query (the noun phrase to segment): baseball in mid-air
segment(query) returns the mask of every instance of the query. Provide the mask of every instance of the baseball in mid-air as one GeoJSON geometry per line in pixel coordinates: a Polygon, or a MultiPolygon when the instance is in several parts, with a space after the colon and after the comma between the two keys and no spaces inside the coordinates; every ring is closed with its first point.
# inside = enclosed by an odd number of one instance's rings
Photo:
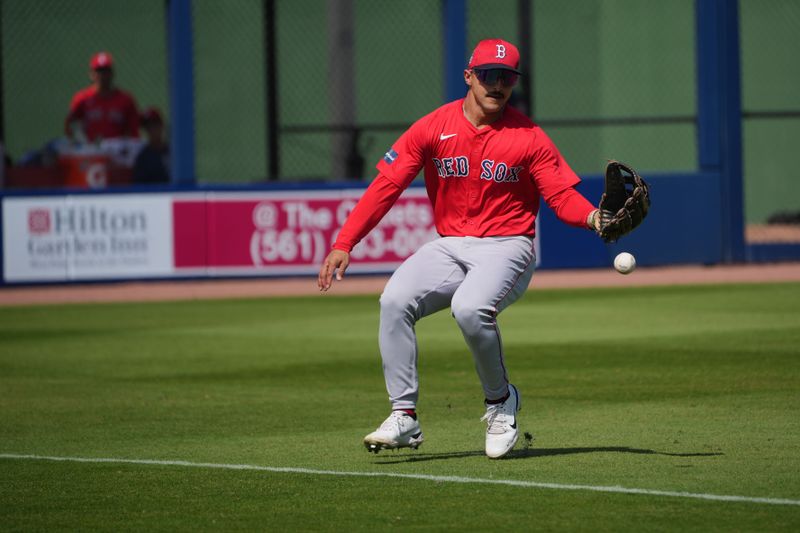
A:
{"type": "Polygon", "coordinates": [[[624,274],[628,274],[634,271],[636,267],[636,261],[635,257],[631,254],[627,252],[622,252],[617,255],[614,260],[614,267],[619,273],[624,274]]]}

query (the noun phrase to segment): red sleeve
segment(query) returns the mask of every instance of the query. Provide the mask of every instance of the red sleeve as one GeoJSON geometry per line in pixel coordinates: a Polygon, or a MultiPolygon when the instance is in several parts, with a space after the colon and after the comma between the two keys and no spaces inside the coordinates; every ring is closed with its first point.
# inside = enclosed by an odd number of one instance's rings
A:
{"type": "Polygon", "coordinates": [[[70,104],[69,110],[64,122],[64,131],[67,136],[71,135],[70,123],[81,118],[83,114],[83,103],[85,99],[83,91],[78,91],[73,97],[70,104]]]}
{"type": "Polygon", "coordinates": [[[546,202],[554,211],[559,219],[566,224],[585,228],[588,215],[595,207],[573,187],[580,183],[580,179],[569,166],[555,145],[543,131],[538,130],[532,167],[530,171],[542,196],[546,202]]]}
{"type": "Polygon", "coordinates": [[[349,215],[338,235],[332,248],[344,251],[349,253],[377,224],[391,208],[406,187],[400,187],[384,174],[379,174],[366,190],[349,215]]]}
{"type": "Polygon", "coordinates": [[[380,174],[384,175],[400,187],[405,188],[415,179],[424,165],[427,141],[426,139],[430,114],[414,123],[392,146],[378,163],[376,167],[380,174]]]}
{"type": "Polygon", "coordinates": [[[127,131],[131,137],[139,137],[140,118],[137,104],[135,100],[132,96],[128,95],[129,102],[128,107],[127,131]]]}
{"type": "Polygon", "coordinates": [[[548,205],[553,209],[559,219],[563,222],[573,226],[587,228],[587,220],[588,216],[595,208],[584,196],[575,189],[571,187],[559,192],[551,196],[547,201],[548,205]]]}

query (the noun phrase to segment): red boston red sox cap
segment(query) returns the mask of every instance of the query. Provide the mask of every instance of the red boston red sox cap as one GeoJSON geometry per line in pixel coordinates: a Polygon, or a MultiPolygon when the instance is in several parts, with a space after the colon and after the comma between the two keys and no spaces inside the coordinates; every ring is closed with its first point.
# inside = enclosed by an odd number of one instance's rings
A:
{"type": "Polygon", "coordinates": [[[90,69],[95,70],[106,68],[113,68],[113,58],[110,53],[102,51],[104,52],[99,52],[92,56],[90,63],[90,69]]]}
{"type": "Polygon", "coordinates": [[[499,68],[513,71],[520,74],[518,69],[520,56],[518,49],[512,44],[501,39],[487,39],[479,42],[473,52],[468,63],[468,68],[478,68],[482,69],[499,68]]]}

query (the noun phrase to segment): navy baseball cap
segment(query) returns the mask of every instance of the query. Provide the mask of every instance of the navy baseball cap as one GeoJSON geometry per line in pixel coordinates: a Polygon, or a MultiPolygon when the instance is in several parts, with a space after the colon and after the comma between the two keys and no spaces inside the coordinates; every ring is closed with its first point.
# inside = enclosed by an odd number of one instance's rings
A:
{"type": "Polygon", "coordinates": [[[479,42],[471,55],[468,65],[468,69],[500,69],[509,70],[521,75],[521,73],[518,69],[519,65],[520,55],[516,46],[502,39],[487,39],[479,42]]]}
{"type": "Polygon", "coordinates": [[[149,124],[163,124],[163,119],[161,114],[157,107],[149,107],[141,114],[140,119],[141,122],[146,125],[149,124]]]}

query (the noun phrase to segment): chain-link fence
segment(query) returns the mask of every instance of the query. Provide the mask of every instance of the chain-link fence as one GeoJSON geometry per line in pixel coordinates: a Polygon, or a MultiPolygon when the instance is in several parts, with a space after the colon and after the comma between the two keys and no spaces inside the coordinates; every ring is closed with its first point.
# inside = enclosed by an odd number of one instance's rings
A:
{"type": "MultiPolygon", "coordinates": [[[[692,171],[697,167],[694,47],[694,1],[687,0],[665,3],[654,1],[471,0],[467,2],[467,55],[481,38],[502,37],[521,45],[523,60],[531,70],[516,92],[516,102],[547,129],[578,173],[599,173],[608,158],[628,159],[644,171],[692,171]]],[[[280,3],[277,25],[279,35],[280,169],[283,179],[311,177],[372,177],[374,164],[405,127],[443,102],[442,21],[440,3],[423,0],[403,2],[400,10],[394,1],[333,0],[314,4],[280,3]]]]}
{"type": "Polygon", "coordinates": [[[609,158],[616,158],[628,161],[644,172],[661,171],[691,171],[697,168],[696,134],[694,2],[690,0],[665,2],[633,0],[550,0],[489,2],[473,0],[469,3],[469,42],[495,35],[501,35],[529,47],[521,51],[529,69],[527,84],[520,87],[526,92],[530,116],[549,133],[578,173],[599,173],[609,158]]]}
{"type": "Polygon", "coordinates": [[[277,16],[278,52],[279,134],[281,138],[280,175],[292,178],[317,177],[371,178],[374,174],[374,166],[390,145],[411,123],[443,102],[442,61],[442,23],[440,3],[427,0],[408,0],[400,3],[389,0],[331,0],[314,2],[316,9],[309,9],[309,3],[281,2],[277,16]]]}
{"type": "MultiPolygon", "coordinates": [[[[315,180],[370,179],[382,154],[409,124],[444,102],[444,35],[442,2],[429,0],[230,0],[192,0],[195,164],[197,182],[204,184],[315,180]]],[[[500,36],[520,45],[526,77],[516,90],[515,101],[545,128],[578,173],[599,173],[608,157],[626,160],[644,172],[693,171],[698,167],[694,0],[466,0],[466,56],[479,39],[500,36]]],[[[96,51],[107,50],[115,56],[116,83],[133,94],[141,107],[156,106],[169,118],[166,0],[80,0],[0,0],[2,99],[2,141],[15,164],[63,133],[63,123],[72,94],[88,84],[88,60],[96,51]]],[[[746,219],[750,227],[760,226],[762,233],[748,233],[748,239],[762,239],[769,221],[792,221],[800,209],[793,147],[800,130],[800,72],[796,28],[800,26],[800,4],[792,0],[740,0],[746,219]]]]}
{"type": "Polygon", "coordinates": [[[373,167],[391,143],[414,120],[442,102],[441,59],[441,4],[427,0],[406,0],[401,9],[391,0],[307,0],[303,2],[250,0],[221,3],[210,0],[195,0],[192,5],[194,41],[196,163],[198,181],[207,183],[294,180],[369,179],[374,173],[373,167]]]}
{"type": "Polygon", "coordinates": [[[776,0],[769,2],[759,2],[755,0],[740,0],[743,128],[746,240],[751,243],[780,242],[800,242],[800,170],[796,158],[800,136],[800,48],[797,32],[800,27],[800,3],[793,0],[776,0]]]}
{"type": "Polygon", "coordinates": [[[63,135],[64,123],[72,96],[77,91],[89,85],[89,62],[92,55],[101,50],[110,52],[114,58],[115,81],[118,86],[132,93],[141,107],[155,106],[168,113],[164,0],[82,0],[74,3],[55,0],[1,0],[0,5],[0,31],[2,35],[2,122],[3,144],[14,162],[25,161],[53,139],[63,135]]]}
{"type": "MultiPolygon", "coordinates": [[[[407,0],[400,5],[392,0],[317,0],[301,2],[276,1],[273,16],[261,1],[239,1],[233,5],[197,0],[193,3],[195,40],[196,111],[199,179],[209,182],[263,176],[287,180],[355,178],[368,179],[383,152],[408,125],[443,102],[443,27],[441,2],[407,0]],[[265,75],[265,54],[271,38],[277,51],[273,79],[265,75]],[[276,92],[276,116],[265,116],[264,100],[276,92]],[[270,154],[268,139],[278,137],[277,150],[270,154]],[[275,35],[265,35],[272,16],[275,35]]],[[[555,0],[471,0],[467,2],[467,54],[479,39],[499,36],[520,44],[529,71],[516,99],[553,137],[578,172],[598,173],[608,158],[624,158],[645,171],[691,171],[697,167],[694,50],[694,1],[682,0],[668,3],[636,0],[563,2],[555,0]]]]}
{"type": "MultiPolygon", "coordinates": [[[[380,156],[409,124],[444,102],[442,2],[422,0],[310,0],[295,2],[288,0],[193,0],[195,165],[198,183],[247,183],[271,179],[292,180],[369,179],[380,156]]],[[[627,159],[645,171],[690,170],[696,168],[693,13],[693,1],[591,0],[587,1],[469,0],[467,4],[467,54],[478,40],[498,35],[519,44],[528,72],[514,99],[545,127],[579,173],[597,173],[608,157],[627,159]]],[[[85,84],[89,56],[102,48],[115,54],[118,85],[132,92],[142,106],[157,105],[168,116],[165,5],[162,0],[85,0],[67,3],[56,0],[2,0],[4,141],[9,152],[16,160],[60,134],[70,96],[85,84]]]]}
{"type": "Polygon", "coordinates": [[[263,180],[266,175],[266,89],[264,23],[263,2],[257,0],[221,2],[214,0],[192,0],[192,17],[194,64],[195,163],[198,181],[208,183],[246,182],[263,180]]]}

